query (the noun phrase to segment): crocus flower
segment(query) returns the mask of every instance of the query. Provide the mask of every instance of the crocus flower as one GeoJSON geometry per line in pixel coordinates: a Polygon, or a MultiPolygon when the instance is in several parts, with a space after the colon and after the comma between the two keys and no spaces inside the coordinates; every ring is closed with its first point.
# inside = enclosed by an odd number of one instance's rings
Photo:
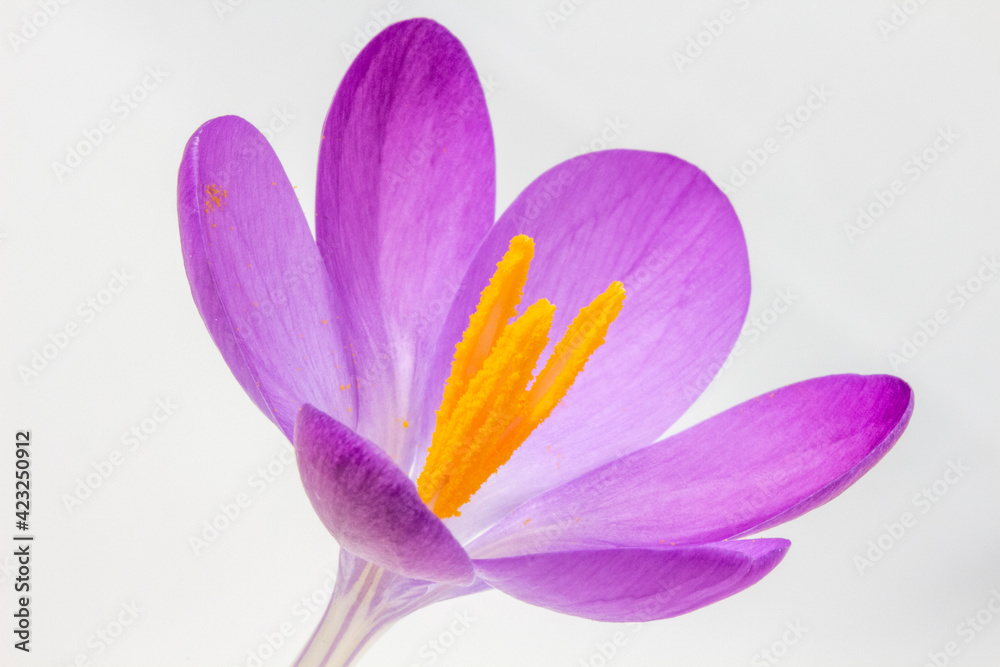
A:
{"type": "Polygon", "coordinates": [[[664,440],[657,440],[696,399],[699,374],[729,353],[746,316],[750,286],[747,251],[740,225],[728,199],[699,169],[671,155],[629,150],[596,152],[565,161],[539,176],[494,223],[494,151],[484,95],[466,51],[446,29],[427,19],[389,26],[361,51],[338,90],[324,125],[320,151],[314,240],[289,180],[262,134],[237,116],[217,118],[202,125],[187,144],[179,174],[179,213],[185,265],[197,308],[233,374],[257,405],[294,444],[303,485],[320,519],[341,545],[340,571],[330,607],[296,665],[348,665],[393,621],[432,602],[491,588],[551,610],[604,621],[645,621],[683,614],[746,589],[772,570],[789,548],[784,538],[739,539],[792,519],[832,499],[872,467],[900,437],[913,408],[911,388],[895,377],[844,375],[817,378],[770,391],[664,440]]]}

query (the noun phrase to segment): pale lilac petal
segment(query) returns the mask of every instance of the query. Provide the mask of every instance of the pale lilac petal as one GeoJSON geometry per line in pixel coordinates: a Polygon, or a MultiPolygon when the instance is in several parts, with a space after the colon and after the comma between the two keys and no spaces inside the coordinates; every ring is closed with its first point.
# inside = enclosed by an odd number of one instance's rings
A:
{"type": "Polygon", "coordinates": [[[522,505],[468,548],[476,556],[618,545],[647,546],[664,542],[678,545],[716,541],[757,532],[804,514],[834,498],[878,462],[902,434],[913,408],[912,389],[903,381],[891,376],[838,375],[819,378],[784,387],[737,406],[687,430],[591,472],[522,505]]]}
{"type": "Polygon", "coordinates": [[[186,146],[178,178],[178,210],[184,263],[195,302],[209,331],[235,376],[256,404],[291,439],[295,415],[302,403],[309,402],[352,425],[355,399],[353,374],[337,328],[337,314],[323,264],[301,209],[282,166],[261,132],[241,118],[229,116],[208,121],[197,130],[186,146]]]}
{"type": "Polygon", "coordinates": [[[687,613],[732,595],[759,581],[780,562],[791,543],[783,539],[759,539],[716,543],[696,546],[652,549],[616,548],[556,552],[474,561],[477,574],[493,587],[523,601],[562,613],[603,621],[631,622],[657,620],[687,613]]]}
{"type": "Polygon", "coordinates": [[[552,338],[556,341],[579,310],[616,280],[622,281],[627,294],[623,310],[609,330],[606,343],[592,357],[563,402],[467,507],[477,517],[495,518],[519,502],[655,440],[692,404],[730,351],[745,318],[750,290],[747,250],[740,224],[727,198],[699,169],[671,155],[627,150],[592,153],[564,162],[541,176],[522,193],[494,227],[464,281],[441,342],[427,396],[430,407],[440,400],[451,356],[479,296],[513,235],[526,234],[536,239],[536,250],[525,291],[524,304],[545,297],[557,306],[552,338]]]}
{"type": "Polygon", "coordinates": [[[414,360],[431,356],[443,321],[470,260],[495,219],[494,148],[484,95],[471,61],[461,43],[442,26],[425,18],[393,24],[374,38],[355,60],[340,86],[326,120],[320,152],[316,214],[317,238],[335,289],[350,314],[346,324],[360,379],[359,430],[406,464],[415,442],[429,427],[412,406],[411,387],[424,387],[414,360]],[[402,443],[396,419],[409,419],[409,445],[402,443]]]}
{"type": "Polygon", "coordinates": [[[382,450],[336,420],[307,405],[300,412],[295,424],[295,444],[299,471],[307,494],[321,520],[342,547],[351,553],[401,575],[416,579],[471,584],[474,570],[466,553],[444,525],[420,500],[414,484],[382,450]]]}

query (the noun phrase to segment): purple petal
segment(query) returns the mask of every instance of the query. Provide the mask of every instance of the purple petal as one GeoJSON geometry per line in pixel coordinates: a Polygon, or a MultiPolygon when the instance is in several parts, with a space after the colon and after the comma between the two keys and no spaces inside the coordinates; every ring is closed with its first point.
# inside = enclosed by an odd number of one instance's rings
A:
{"type": "Polygon", "coordinates": [[[319,254],[292,188],[279,161],[261,133],[241,118],[229,116],[208,121],[197,130],[186,145],[178,180],[178,211],[185,266],[194,300],[213,339],[237,379],[261,410],[291,438],[296,411],[304,401],[314,404],[352,424],[350,411],[355,401],[354,382],[338,332],[329,284],[319,254]]]}
{"type": "Polygon", "coordinates": [[[522,552],[527,544],[533,552],[612,545],[649,546],[665,541],[676,545],[709,542],[755,533],[798,516],[834,498],[878,462],[902,434],[913,408],[913,394],[906,382],[890,376],[843,375],[823,377],[791,385],[742,404],[667,439],[593,471],[519,507],[468,549],[477,556],[522,552]]]}
{"type": "Polygon", "coordinates": [[[300,473],[307,495],[323,523],[344,549],[389,570],[410,578],[468,584],[473,581],[473,568],[466,553],[444,525],[420,500],[414,484],[382,450],[334,419],[307,405],[302,408],[296,421],[295,434],[296,454],[300,473]]]}
{"type": "Polygon", "coordinates": [[[523,601],[562,613],[603,621],[647,621],[667,618],[690,612],[734,594],[757,582],[773,569],[786,553],[790,543],[783,539],[759,539],[717,543],[687,547],[648,549],[605,549],[556,552],[474,561],[477,574],[493,587],[523,601]]]}
{"type": "Polygon", "coordinates": [[[627,294],[622,312],[610,327],[605,345],[596,351],[562,403],[468,507],[491,517],[540,492],[654,441],[691,405],[728,354],[745,319],[750,287],[747,251],[740,224],[726,196],[697,168],[671,155],[625,150],[591,153],[563,163],[542,175],[519,196],[492,230],[465,280],[443,335],[427,395],[432,406],[439,402],[451,355],[484,286],[512,236],[523,233],[535,238],[536,246],[523,303],[546,297],[557,306],[552,338],[556,341],[576,314],[613,281],[622,280],[627,294]]]}
{"type": "Polygon", "coordinates": [[[412,442],[421,438],[422,419],[408,408],[414,383],[414,359],[431,355],[442,323],[470,259],[493,222],[495,213],[494,148],[484,95],[471,62],[461,43],[442,26],[424,18],[394,24],[375,37],[354,61],[337,92],[325,124],[319,164],[316,217],[317,237],[336,291],[349,311],[348,330],[360,380],[359,429],[406,465],[414,445],[404,446],[393,434],[395,418],[406,418],[415,425],[407,434],[412,442]]]}

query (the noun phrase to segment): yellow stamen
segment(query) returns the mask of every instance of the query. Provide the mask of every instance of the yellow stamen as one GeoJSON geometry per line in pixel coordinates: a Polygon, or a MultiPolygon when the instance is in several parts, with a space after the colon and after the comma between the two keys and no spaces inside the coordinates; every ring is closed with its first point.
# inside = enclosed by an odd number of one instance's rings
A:
{"type": "Polygon", "coordinates": [[[527,308],[525,314],[506,329],[481,370],[469,384],[467,392],[462,396],[449,420],[441,424],[440,417],[433,437],[432,448],[441,450],[441,458],[436,469],[425,467],[422,477],[427,476],[423,497],[426,503],[436,495],[435,510],[440,516],[455,516],[458,508],[467,501],[494,470],[483,470],[481,462],[490,455],[490,449],[523,409],[526,398],[525,389],[532,378],[532,373],[548,342],[548,334],[555,308],[544,299],[527,308]]]}
{"type": "Polygon", "coordinates": [[[592,353],[604,343],[608,328],[620,312],[625,298],[623,283],[616,281],[588,305],[580,310],[555,348],[544,368],[538,375],[529,392],[525,411],[494,450],[494,455],[486,464],[495,470],[509,459],[514,450],[545,420],[570,389],[592,353]]]}
{"type": "MultiPolygon", "coordinates": [[[[446,382],[443,399],[437,414],[438,427],[448,422],[460,398],[466,391],[470,380],[482,367],[484,360],[511,318],[516,315],[516,308],[520,301],[534,247],[534,241],[525,235],[520,235],[511,240],[508,251],[497,265],[497,269],[481,296],[480,300],[460,343],[456,347],[451,375],[446,382]]],[[[431,446],[424,470],[434,470],[440,467],[438,462],[443,448],[431,446]]]]}
{"type": "Polygon", "coordinates": [[[465,393],[468,383],[481,368],[490,351],[499,339],[509,320],[516,315],[534,251],[534,242],[530,237],[519,235],[511,240],[508,251],[497,265],[497,269],[484,291],[461,341],[456,348],[452,374],[447,382],[440,412],[447,421],[460,397],[465,393]]]}
{"type": "Polygon", "coordinates": [[[568,391],[591,355],[604,341],[608,328],[620,311],[626,294],[620,281],[614,283],[576,316],[541,372],[531,381],[540,356],[546,347],[555,307],[543,299],[529,306],[521,316],[508,325],[520,301],[534,247],[531,238],[521,235],[511,240],[510,247],[484,291],[455,354],[425,466],[416,484],[421,497],[441,519],[460,515],[459,510],[494,472],[505,463],[536,427],[544,421],[568,391]]]}

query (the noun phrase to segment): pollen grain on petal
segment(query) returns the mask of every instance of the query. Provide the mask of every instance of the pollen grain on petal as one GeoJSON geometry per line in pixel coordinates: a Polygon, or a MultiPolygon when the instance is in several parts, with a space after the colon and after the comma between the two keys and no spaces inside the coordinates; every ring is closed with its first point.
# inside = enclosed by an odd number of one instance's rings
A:
{"type": "Polygon", "coordinates": [[[206,213],[208,213],[219,210],[225,206],[225,200],[227,197],[227,192],[213,183],[205,186],[205,191],[206,199],[204,203],[206,213]]]}

